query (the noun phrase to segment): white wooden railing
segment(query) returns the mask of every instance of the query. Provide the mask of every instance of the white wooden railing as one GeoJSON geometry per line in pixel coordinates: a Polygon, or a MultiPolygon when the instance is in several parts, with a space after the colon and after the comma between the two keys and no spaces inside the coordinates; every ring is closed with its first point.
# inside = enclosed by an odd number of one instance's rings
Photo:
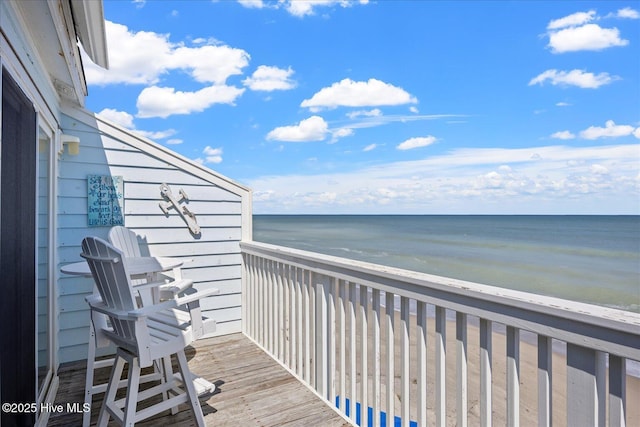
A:
{"type": "Polygon", "coordinates": [[[534,424],[545,426],[555,424],[582,426],[623,426],[627,415],[626,398],[627,361],[640,361],[640,314],[488,286],[256,242],[241,242],[243,261],[243,329],[246,334],[321,396],[360,425],[381,425],[381,417],[389,421],[399,416],[404,427],[414,420],[419,425],[450,425],[534,424]],[[520,371],[523,361],[531,359],[532,369],[520,371]],[[531,397],[521,392],[532,388],[535,392],[531,397]],[[558,360],[557,347],[565,356],[558,360]],[[498,412],[505,416],[498,423],[498,412]]]}

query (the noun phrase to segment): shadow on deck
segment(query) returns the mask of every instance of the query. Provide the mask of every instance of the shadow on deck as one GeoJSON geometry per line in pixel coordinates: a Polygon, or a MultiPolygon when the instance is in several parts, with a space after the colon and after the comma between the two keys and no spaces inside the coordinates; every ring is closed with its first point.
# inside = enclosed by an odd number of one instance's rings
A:
{"type": "MultiPolygon", "coordinates": [[[[207,425],[218,426],[258,425],[263,426],[296,426],[301,425],[346,426],[350,424],[245,336],[240,333],[196,341],[187,351],[190,369],[195,373],[215,383],[217,388],[213,394],[200,398],[201,404],[207,425]]],[[[85,362],[77,362],[60,368],[60,383],[55,404],[82,403],[84,398],[85,362]]],[[[186,405],[181,405],[179,414],[171,415],[168,411],[137,425],[142,426],[179,426],[194,425],[194,419],[190,410],[186,405]]],[[[51,414],[48,425],[53,426],[81,425],[83,414],[73,413],[51,414]]],[[[96,422],[103,397],[101,393],[93,399],[92,414],[92,425],[96,422]]],[[[109,369],[103,369],[99,380],[104,381],[109,369]]]]}

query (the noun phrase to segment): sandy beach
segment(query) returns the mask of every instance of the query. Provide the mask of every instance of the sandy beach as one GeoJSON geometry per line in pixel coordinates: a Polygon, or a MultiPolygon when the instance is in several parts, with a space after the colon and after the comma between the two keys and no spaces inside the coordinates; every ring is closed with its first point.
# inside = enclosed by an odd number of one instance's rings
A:
{"type": "MultiPolygon", "coordinates": [[[[538,425],[537,402],[537,346],[520,337],[520,424],[524,426],[538,425]]],[[[493,353],[492,362],[492,421],[494,425],[506,425],[506,338],[504,334],[494,330],[492,338],[493,353]]],[[[480,425],[479,328],[470,321],[467,329],[468,343],[467,347],[468,361],[468,426],[480,425]]],[[[447,321],[446,399],[447,415],[447,425],[456,426],[456,333],[454,321],[447,321]]],[[[566,369],[565,356],[560,352],[554,352],[552,369],[553,405],[552,412],[554,426],[567,425],[566,412],[566,369]]],[[[435,425],[435,351],[435,319],[428,319],[427,359],[427,407],[428,425],[435,425]]],[[[640,378],[627,375],[627,426],[640,425],[640,406],[633,402],[640,402],[640,378]]],[[[410,370],[410,379],[411,420],[415,420],[417,415],[416,346],[416,318],[412,314],[410,324],[411,345],[410,370]]],[[[395,394],[395,416],[401,415],[401,404],[399,394],[401,383],[400,358],[400,314],[396,312],[395,394]]],[[[381,408],[385,411],[387,374],[385,370],[386,360],[384,345],[386,338],[386,330],[383,325],[380,332],[382,345],[381,364],[381,408]]],[[[369,330],[368,345],[369,349],[368,368],[370,376],[373,368],[372,350],[372,334],[369,330]]],[[[360,396],[360,368],[358,360],[357,395],[360,396]]],[[[347,371],[348,373],[349,343],[347,338],[346,349],[347,371]]],[[[336,343],[337,356],[336,365],[339,371],[339,343],[336,343]]],[[[372,383],[369,377],[369,400],[372,395],[372,383]]],[[[346,390],[349,390],[350,381],[347,377],[346,390]]],[[[336,384],[336,393],[340,395],[339,384],[336,384]]],[[[384,314],[381,312],[381,320],[384,325],[384,314]]]]}

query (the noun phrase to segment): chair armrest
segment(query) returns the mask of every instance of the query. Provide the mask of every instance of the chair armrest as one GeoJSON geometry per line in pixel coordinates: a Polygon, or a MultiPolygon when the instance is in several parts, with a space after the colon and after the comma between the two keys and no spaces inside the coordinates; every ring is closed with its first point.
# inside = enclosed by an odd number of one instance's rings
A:
{"type": "Polygon", "coordinates": [[[86,296],[85,299],[88,302],[92,309],[101,313],[123,320],[135,320],[142,317],[147,317],[152,314],[161,311],[165,311],[165,310],[179,307],[175,300],[170,300],[160,303],[139,308],[131,311],[117,310],[110,308],[103,302],[99,295],[86,296]]]}
{"type": "Polygon", "coordinates": [[[200,291],[180,297],[175,298],[173,301],[176,301],[177,305],[180,306],[199,300],[206,297],[214,295],[219,294],[219,289],[213,288],[208,289],[200,291]]]}
{"type": "Polygon", "coordinates": [[[133,286],[134,291],[138,291],[150,289],[168,285],[173,286],[180,288],[187,288],[193,285],[193,281],[190,279],[181,279],[183,280],[170,281],[172,282],[159,281],[141,284],[133,286]]]}
{"type": "Polygon", "coordinates": [[[134,316],[129,312],[122,310],[116,310],[108,307],[99,297],[93,298],[89,302],[89,297],[87,297],[87,301],[92,309],[93,310],[108,316],[113,317],[120,320],[124,320],[135,321],[140,316],[134,316]]]}
{"type": "Polygon", "coordinates": [[[147,317],[152,314],[155,313],[178,307],[176,300],[168,300],[157,304],[149,305],[128,312],[128,314],[132,316],[137,318],[142,317],[147,317]]]}

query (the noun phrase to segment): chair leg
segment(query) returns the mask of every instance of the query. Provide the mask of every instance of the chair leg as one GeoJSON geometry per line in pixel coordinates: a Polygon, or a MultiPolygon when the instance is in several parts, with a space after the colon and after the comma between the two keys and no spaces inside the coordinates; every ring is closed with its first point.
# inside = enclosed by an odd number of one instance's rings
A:
{"type": "Polygon", "coordinates": [[[176,353],[179,369],[183,379],[183,383],[197,424],[200,427],[204,427],[205,423],[204,418],[196,390],[192,378],[193,378],[189,369],[185,353],[183,350],[176,353]]]}
{"type": "Polygon", "coordinates": [[[88,346],[88,351],[85,384],[85,397],[84,401],[85,405],[84,408],[90,408],[84,411],[82,425],[84,427],[89,427],[91,415],[91,408],[93,393],[93,385],[95,365],[96,344],[95,339],[95,334],[93,322],[90,322],[90,334],[88,346]]]}
{"type": "MultiPolygon", "coordinates": [[[[156,362],[161,365],[162,373],[163,373],[162,380],[165,383],[173,383],[175,380],[173,374],[173,367],[171,361],[171,356],[169,355],[156,362]]],[[[167,392],[163,392],[163,400],[168,400],[171,396],[170,391],[165,391],[167,392]]],[[[175,407],[171,407],[171,414],[174,415],[178,413],[178,406],[173,406],[175,407]]]]}
{"type": "Polygon", "coordinates": [[[104,396],[97,424],[98,427],[106,427],[108,423],[110,415],[109,411],[107,411],[107,405],[114,404],[116,394],[118,389],[118,385],[124,368],[125,360],[118,351],[114,366],[111,373],[107,389],[104,396]]]}
{"type": "Polygon", "coordinates": [[[139,389],[140,375],[141,368],[137,357],[131,357],[129,361],[129,369],[128,378],[127,395],[125,403],[123,421],[123,426],[133,426],[135,422],[137,402],[137,398],[139,389]]]}

